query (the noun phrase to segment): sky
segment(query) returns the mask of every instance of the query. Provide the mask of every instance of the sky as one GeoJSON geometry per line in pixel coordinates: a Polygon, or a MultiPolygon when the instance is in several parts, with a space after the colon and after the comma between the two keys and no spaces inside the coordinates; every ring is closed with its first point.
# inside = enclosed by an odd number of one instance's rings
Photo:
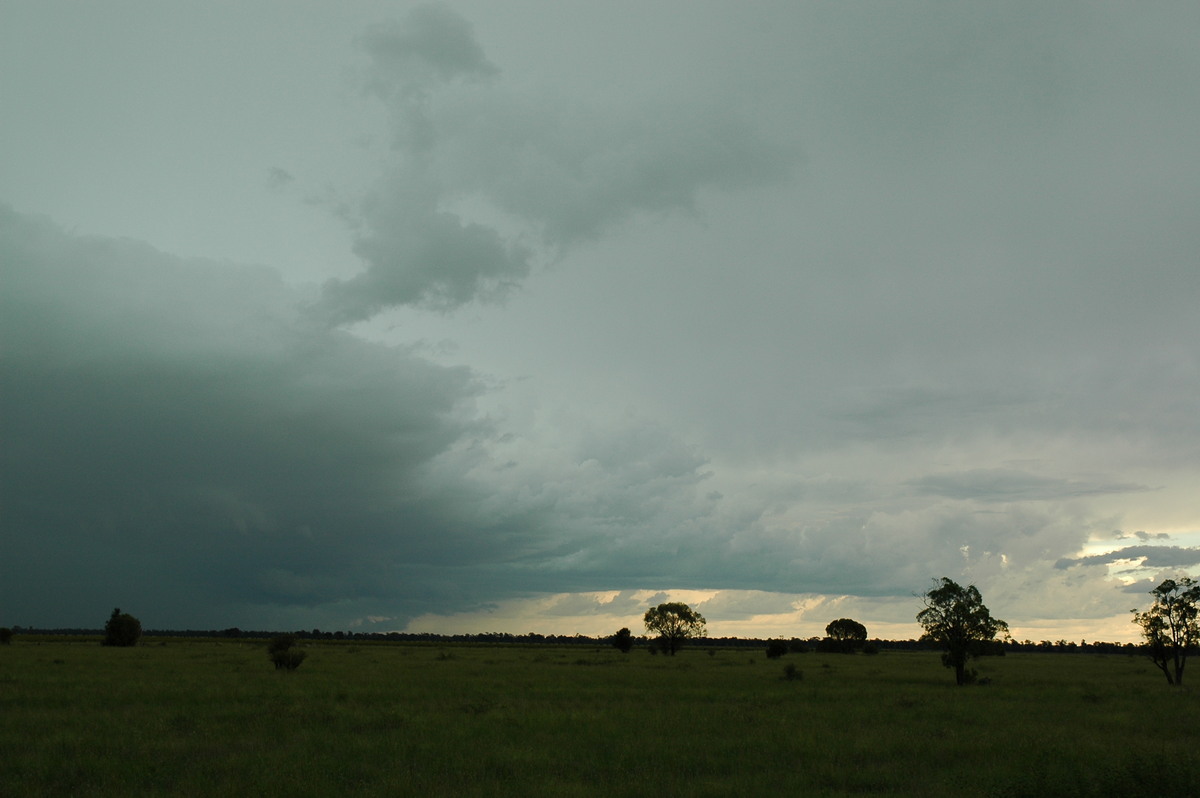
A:
{"type": "Polygon", "coordinates": [[[1200,6],[1184,2],[764,2],[513,0],[509,2],[7,1],[0,19],[0,625],[98,628],[117,605],[151,628],[611,634],[665,599],[690,602],[716,636],[811,637],[837,617],[855,617],[879,638],[916,638],[920,595],[940,576],[975,585],[1018,640],[1136,640],[1129,614],[1163,578],[1200,573],[1200,6]]]}

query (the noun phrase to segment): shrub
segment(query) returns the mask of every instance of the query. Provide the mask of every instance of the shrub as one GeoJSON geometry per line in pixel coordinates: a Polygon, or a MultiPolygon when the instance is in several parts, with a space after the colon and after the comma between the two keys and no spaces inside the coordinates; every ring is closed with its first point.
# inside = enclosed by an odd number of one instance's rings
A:
{"type": "Polygon", "coordinates": [[[790,663],[784,666],[784,679],[789,681],[796,680],[801,680],[803,677],[803,672],[797,669],[796,664],[790,663]]]}
{"type": "Polygon", "coordinates": [[[13,630],[6,627],[0,627],[0,644],[7,645],[11,643],[13,635],[13,630]]]}
{"type": "Polygon", "coordinates": [[[142,629],[140,621],[129,613],[122,613],[119,608],[115,608],[105,626],[105,634],[102,644],[108,646],[128,647],[136,645],[142,634],[142,629]]]}
{"type": "Polygon", "coordinates": [[[295,671],[306,657],[306,652],[298,648],[296,644],[296,637],[292,635],[283,635],[271,639],[268,644],[268,656],[277,670],[295,671]]]}
{"type": "Polygon", "coordinates": [[[776,659],[781,657],[788,653],[788,644],[782,640],[769,640],[766,650],[766,657],[772,659],[776,659]]]}
{"type": "Polygon", "coordinates": [[[877,644],[873,642],[868,642],[863,645],[862,652],[865,655],[875,655],[879,653],[879,649],[877,644]]]}

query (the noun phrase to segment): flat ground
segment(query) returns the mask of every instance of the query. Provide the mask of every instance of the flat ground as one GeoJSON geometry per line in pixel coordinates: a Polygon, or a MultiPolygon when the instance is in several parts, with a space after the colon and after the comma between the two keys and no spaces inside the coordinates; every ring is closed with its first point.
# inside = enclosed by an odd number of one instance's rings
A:
{"type": "Polygon", "coordinates": [[[674,658],[602,648],[405,645],[341,642],[307,644],[307,660],[293,673],[273,670],[262,641],[150,639],[133,649],[103,648],[95,640],[42,642],[21,636],[0,650],[0,796],[257,795],[584,796],[881,795],[1034,796],[1189,795],[1200,781],[1200,702],[1192,690],[1171,688],[1148,660],[1136,656],[1026,653],[980,660],[976,667],[991,683],[958,688],[936,653],[884,652],[874,656],[794,654],[768,661],[761,650],[707,650],[695,645],[674,658]]]}

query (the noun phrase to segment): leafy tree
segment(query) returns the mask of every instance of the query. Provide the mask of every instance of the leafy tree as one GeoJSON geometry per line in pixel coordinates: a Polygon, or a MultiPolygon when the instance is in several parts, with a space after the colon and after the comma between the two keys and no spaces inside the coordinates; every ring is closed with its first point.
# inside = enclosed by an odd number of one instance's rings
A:
{"type": "Polygon", "coordinates": [[[611,644],[623,653],[627,653],[633,648],[633,639],[631,631],[627,628],[622,628],[611,636],[611,644]]]}
{"type": "Polygon", "coordinates": [[[767,642],[766,654],[767,658],[774,659],[780,658],[788,653],[789,647],[786,641],[779,639],[773,639],[767,642]]]}
{"type": "Polygon", "coordinates": [[[915,617],[925,630],[922,641],[932,643],[944,649],[942,660],[944,665],[955,669],[956,683],[960,686],[974,679],[974,671],[968,672],[966,665],[970,658],[984,655],[999,633],[1008,634],[1008,625],[1003,621],[992,617],[989,610],[983,603],[978,589],[972,584],[964,588],[948,578],[943,577],[922,596],[925,608],[915,617]]]}
{"type": "Polygon", "coordinates": [[[825,630],[827,636],[834,639],[865,642],[867,638],[867,630],[864,625],[854,620],[846,618],[840,618],[829,623],[825,630]]]}
{"type": "Polygon", "coordinates": [[[136,645],[142,633],[142,627],[140,621],[130,614],[121,612],[119,608],[115,608],[105,626],[105,636],[102,644],[106,646],[114,646],[127,647],[136,645]]]}
{"type": "Polygon", "coordinates": [[[1155,596],[1155,604],[1143,614],[1133,609],[1133,621],[1139,625],[1150,650],[1151,658],[1171,685],[1182,685],[1184,670],[1188,654],[1193,652],[1200,643],[1200,583],[1190,577],[1184,577],[1179,580],[1167,579],[1150,592],[1155,596]]]}
{"type": "Polygon", "coordinates": [[[818,650],[823,652],[836,653],[852,653],[863,646],[867,638],[867,631],[864,625],[854,620],[847,618],[840,618],[829,623],[825,629],[827,637],[818,643],[818,650]]]}
{"type": "Polygon", "coordinates": [[[673,656],[682,646],[686,639],[704,636],[706,622],[702,615],[691,609],[687,604],[679,602],[667,602],[648,610],[643,619],[648,632],[658,635],[663,650],[673,656]]]}

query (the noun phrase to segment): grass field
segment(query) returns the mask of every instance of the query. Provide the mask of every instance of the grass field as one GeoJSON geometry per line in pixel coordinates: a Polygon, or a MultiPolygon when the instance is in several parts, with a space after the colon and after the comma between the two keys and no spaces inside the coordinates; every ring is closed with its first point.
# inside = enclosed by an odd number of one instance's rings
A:
{"type": "Polygon", "coordinates": [[[770,661],[759,651],[685,649],[677,658],[586,647],[448,647],[347,642],[309,643],[307,659],[295,673],[273,670],[261,641],[151,639],[132,649],[103,648],[95,642],[18,640],[0,648],[0,796],[164,795],[707,796],[759,795],[1062,796],[1194,795],[1200,782],[1200,700],[1187,689],[1171,689],[1147,659],[1124,655],[1015,654],[979,661],[979,672],[992,683],[958,688],[936,653],[884,652],[876,656],[796,654],[770,661]],[[783,679],[787,664],[796,666],[797,679],[783,679]]]}

